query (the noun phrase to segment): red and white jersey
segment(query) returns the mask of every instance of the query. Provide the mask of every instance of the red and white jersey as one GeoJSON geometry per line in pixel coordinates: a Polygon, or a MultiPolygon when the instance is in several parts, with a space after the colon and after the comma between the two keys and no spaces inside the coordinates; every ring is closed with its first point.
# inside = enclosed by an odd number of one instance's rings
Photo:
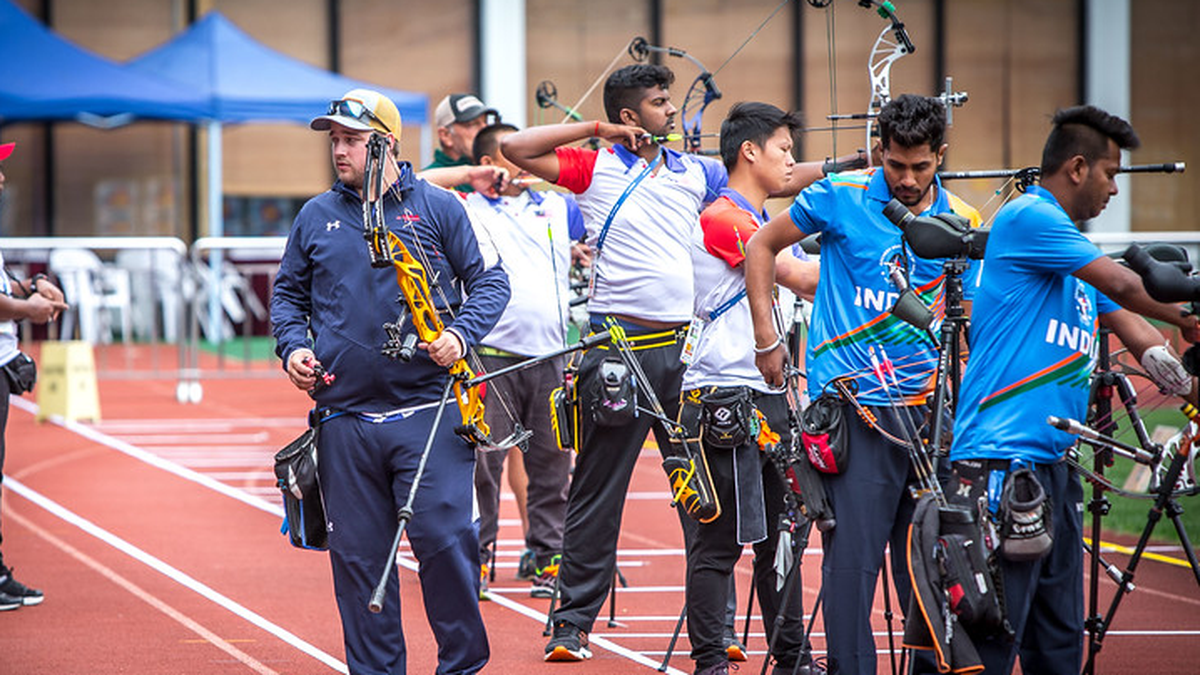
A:
{"type": "Polygon", "coordinates": [[[715,199],[728,179],[724,167],[716,161],[663,148],[663,165],[653,174],[645,175],[621,202],[627,188],[647,169],[647,162],[620,145],[600,151],[570,147],[557,149],[560,171],[558,184],[575,193],[587,227],[587,243],[596,251],[605,222],[614,214],[593,267],[594,285],[588,308],[591,314],[621,314],[650,321],[684,323],[690,319],[693,297],[691,242],[702,205],[715,199]]]}
{"type": "Polygon", "coordinates": [[[755,366],[753,324],[745,291],[744,272],[745,244],[766,219],[766,213],[759,213],[736,191],[725,187],[719,199],[701,213],[699,227],[691,239],[695,282],[694,322],[702,325],[691,362],[683,377],[683,391],[706,386],[747,386],[763,392],[772,392],[755,366]]]}

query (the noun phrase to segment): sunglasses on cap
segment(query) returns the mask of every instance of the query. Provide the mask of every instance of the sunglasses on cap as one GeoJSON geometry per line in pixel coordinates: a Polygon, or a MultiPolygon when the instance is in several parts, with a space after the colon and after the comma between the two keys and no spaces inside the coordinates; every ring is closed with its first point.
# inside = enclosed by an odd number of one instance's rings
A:
{"type": "Polygon", "coordinates": [[[338,115],[354,119],[369,125],[373,121],[386,130],[391,131],[387,124],[380,119],[363,103],[360,101],[349,99],[331,101],[326,115],[338,115]]]}

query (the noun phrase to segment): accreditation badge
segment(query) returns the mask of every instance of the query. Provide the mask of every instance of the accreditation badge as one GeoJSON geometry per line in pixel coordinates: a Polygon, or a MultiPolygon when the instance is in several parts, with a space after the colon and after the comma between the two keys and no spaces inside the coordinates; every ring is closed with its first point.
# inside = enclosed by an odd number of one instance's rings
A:
{"type": "Polygon", "coordinates": [[[695,358],[695,354],[704,329],[707,322],[702,318],[697,316],[693,316],[686,334],[680,355],[680,361],[685,365],[691,365],[695,358]]]}

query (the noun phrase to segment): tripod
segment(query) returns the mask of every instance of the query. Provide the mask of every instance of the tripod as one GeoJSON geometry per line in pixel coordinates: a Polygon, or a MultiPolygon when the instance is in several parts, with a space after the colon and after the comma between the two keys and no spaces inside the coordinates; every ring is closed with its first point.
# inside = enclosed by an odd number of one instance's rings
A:
{"type": "Polygon", "coordinates": [[[891,311],[899,319],[923,331],[928,331],[930,339],[938,346],[938,360],[934,383],[932,433],[931,439],[934,450],[943,454],[948,451],[944,426],[946,417],[942,412],[946,407],[948,399],[951,412],[956,408],[961,378],[961,345],[963,329],[968,320],[964,312],[962,274],[968,269],[969,261],[965,255],[945,260],[942,265],[944,278],[945,313],[938,336],[929,331],[934,315],[910,287],[903,271],[895,267],[890,274],[893,282],[901,291],[891,311]]]}
{"type": "Polygon", "coordinates": [[[962,275],[967,269],[969,260],[961,257],[947,260],[942,264],[945,275],[945,314],[940,330],[939,353],[932,410],[932,441],[934,450],[939,453],[948,453],[943,425],[946,417],[943,413],[948,395],[951,411],[956,410],[961,379],[961,350],[963,327],[968,320],[962,307],[963,295],[962,275]]]}
{"type": "MultiPolygon", "coordinates": [[[[1108,346],[1108,329],[1102,329],[1098,336],[1099,362],[1093,381],[1091,419],[1098,432],[1094,443],[1097,447],[1093,471],[1102,480],[1092,480],[1093,487],[1088,509],[1092,516],[1092,546],[1088,548],[1090,569],[1088,613],[1084,626],[1088,634],[1087,658],[1082,671],[1084,675],[1095,673],[1095,661],[1121,602],[1126,594],[1134,590],[1134,574],[1154,530],[1164,513],[1171,519],[1197,583],[1200,587],[1200,567],[1181,519],[1183,510],[1175,498],[1175,487],[1186,463],[1190,461],[1189,442],[1180,442],[1165,474],[1153,491],[1155,498],[1136,546],[1124,570],[1119,571],[1101,558],[1099,548],[1102,517],[1110,511],[1111,504],[1104,493],[1110,489],[1102,479],[1105,467],[1111,465],[1114,452],[1130,455],[1121,448],[1125,445],[1110,437],[1117,427],[1112,418],[1112,397],[1115,392],[1129,415],[1131,425],[1143,450],[1151,453],[1155,461],[1161,461],[1163,449],[1151,441],[1137,409],[1136,393],[1124,373],[1113,371],[1108,346]],[[1102,565],[1118,586],[1106,613],[1099,614],[1099,572],[1102,565]]],[[[1193,422],[1200,418],[1200,413],[1189,404],[1184,404],[1184,411],[1193,422]]]]}

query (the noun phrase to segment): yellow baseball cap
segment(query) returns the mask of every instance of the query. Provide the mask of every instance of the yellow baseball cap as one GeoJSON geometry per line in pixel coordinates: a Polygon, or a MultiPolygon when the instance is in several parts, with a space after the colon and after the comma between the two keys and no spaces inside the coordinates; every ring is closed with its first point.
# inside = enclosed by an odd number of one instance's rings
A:
{"type": "Polygon", "coordinates": [[[401,128],[401,117],[396,106],[389,98],[378,92],[366,89],[353,89],[337,100],[331,101],[326,114],[315,118],[309,123],[312,130],[327,131],[333,123],[361,131],[378,131],[398,136],[401,128]]]}

